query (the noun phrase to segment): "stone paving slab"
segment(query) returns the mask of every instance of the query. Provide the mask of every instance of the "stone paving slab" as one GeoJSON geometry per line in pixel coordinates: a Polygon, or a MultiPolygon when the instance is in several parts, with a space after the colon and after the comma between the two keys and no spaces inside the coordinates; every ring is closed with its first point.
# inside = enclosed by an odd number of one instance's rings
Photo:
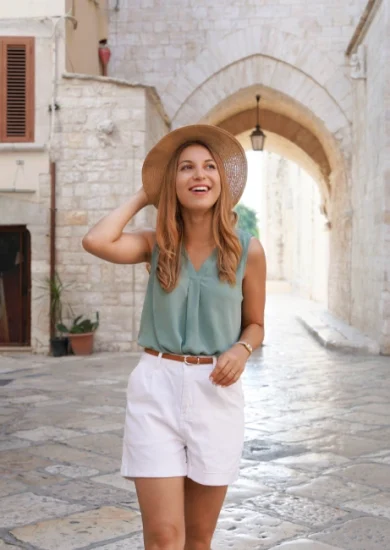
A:
{"type": "Polygon", "coordinates": [[[390,490],[390,465],[384,464],[366,463],[362,463],[347,467],[343,469],[337,469],[331,470],[327,473],[337,476],[381,490],[390,490]]]}
{"type": "Polygon", "coordinates": [[[59,520],[49,520],[12,530],[11,534],[18,540],[28,543],[45,550],[75,550],[100,541],[112,539],[122,535],[142,530],[140,515],[136,512],[114,507],[103,507],[98,510],[93,510],[77,514],[73,514],[59,520]]]}
{"type": "MultiPolygon", "coordinates": [[[[272,296],[268,301],[266,340],[264,347],[253,354],[242,377],[246,404],[245,448],[238,481],[230,487],[213,542],[213,550],[367,550],[390,550],[390,363],[388,357],[341,353],[320,347],[294,319],[295,305],[285,296],[280,301],[272,296]]],[[[119,475],[127,380],[138,358],[128,353],[97,353],[88,357],[67,357],[13,356],[8,353],[0,356],[0,379],[8,381],[0,389],[0,548],[20,548],[27,550],[143,550],[139,511],[134,484],[119,475]]]]}
{"type": "Polygon", "coordinates": [[[45,468],[45,471],[51,474],[60,474],[63,476],[71,478],[76,478],[89,477],[98,474],[99,470],[93,468],[89,468],[82,466],[70,466],[59,464],[53,465],[45,468]]]}
{"type": "Polygon", "coordinates": [[[60,461],[62,464],[69,465],[71,464],[83,466],[90,466],[91,464],[101,472],[111,472],[116,471],[118,467],[118,463],[109,457],[100,455],[91,451],[71,447],[67,444],[65,445],[61,443],[54,443],[46,445],[37,445],[29,448],[30,454],[39,456],[46,457],[56,464],[60,461]]]}
{"type": "Polygon", "coordinates": [[[369,452],[383,449],[383,441],[373,439],[370,437],[371,432],[361,437],[347,434],[332,434],[317,438],[311,441],[311,448],[316,451],[333,453],[339,456],[347,457],[348,458],[359,457],[369,452]]]}
{"type": "Polygon", "coordinates": [[[11,436],[19,438],[26,439],[32,441],[45,441],[49,439],[56,441],[62,441],[71,438],[75,436],[80,436],[84,435],[83,432],[78,432],[74,430],[67,430],[59,428],[55,428],[50,426],[42,426],[32,430],[24,430],[13,433],[11,436]]]}
{"type": "Polygon", "coordinates": [[[351,520],[338,526],[333,526],[321,533],[313,535],[313,539],[332,545],[338,544],[344,550],[386,550],[389,548],[390,534],[390,523],[388,520],[369,517],[363,517],[351,520]]]}
{"type": "Polygon", "coordinates": [[[136,496],[133,492],[99,483],[96,483],[89,479],[70,480],[67,484],[62,483],[46,486],[45,489],[45,494],[57,498],[63,498],[69,501],[83,503],[88,505],[99,506],[108,505],[112,503],[126,507],[132,506],[137,504],[136,496]]]}
{"type": "Polygon", "coordinates": [[[37,490],[37,488],[42,487],[67,481],[65,477],[58,475],[54,475],[47,472],[43,469],[38,470],[33,470],[22,472],[18,472],[17,474],[9,476],[9,480],[10,479],[14,480],[23,484],[25,490],[37,490]]]}
{"type": "Polygon", "coordinates": [[[121,457],[122,453],[122,438],[116,434],[92,434],[90,435],[85,435],[74,438],[68,440],[69,445],[80,449],[94,451],[114,458],[118,461],[121,457]]]}
{"type": "Polygon", "coordinates": [[[344,506],[352,509],[361,511],[371,515],[382,517],[390,518],[390,493],[381,493],[376,495],[364,498],[362,500],[348,501],[344,503],[344,506]]]}
{"type": "Polygon", "coordinates": [[[30,442],[16,439],[12,437],[12,439],[0,441],[0,451],[11,450],[20,449],[28,447],[31,445],[30,442]]]}
{"type": "Polygon", "coordinates": [[[271,550],[344,550],[339,547],[331,546],[318,542],[314,542],[307,539],[298,539],[292,542],[283,543],[270,549],[271,550]]]}
{"type": "Polygon", "coordinates": [[[329,475],[325,475],[320,478],[314,479],[305,484],[287,488],[286,493],[306,497],[315,500],[341,506],[349,499],[361,499],[367,496],[379,493],[380,490],[360,484],[349,482],[329,475]]]}
{"type": "Polygon", "coordinates": [[[10,550],[18,548],[22,548],[19,546],[17,546],[13,544],[7,544],[1,540],[0,541],[0,550],[10,550]]]}
{"type": "Polygon", "coordinates": [[[280,493],[272,493],[258,496],[245,501],[244,506],[255,510],[259,510],[298,524],[316,528],[325,526],[328,524],[335,523],[346,517],[348,513],[337,508],[329,506],[317,501],[295,495],[288,495],[280,493]]]}
{"type": "Polygon", "coordinates": [[[245,508],[227,506],[221,513],[220,519],[218,523],[218,528],[213,541],[213,550],[224,550],[232,548],[236,550],[263,550],[284,539],[290,538],[308,531],[305,527],[265,514],[260,511],[252,511],[245,508]]]}
{"type": "Polygon", "coordinates": [[[94,547],[94,550],[144,550],[143,536],[142,533],[137,533],[128,538],[111,543],[103,545],[103,546],[94,547]]]}
{"type": "Polygon", "coordinates": [[[320,472],[321,471],[332,467],[336,465],[345,464],[349,462],[349,460],[342,456],[327,452],[325,453],[316,453],[305,453],[298,456],[285,457],[275,460],[275,464],[282,464],[299,470],[320,472]]]}
{"type": "Polygon", "coordinates": [[[91,481],[108,485],[121,489],[128,491],[135,492],[135,486],[134,482],[121,476],[119,472],[115,472],[114,474],[110,474],[102,475],[95,477],[91,478],[91,481]]]}
{"type": "Polygon", "coordinates": [[[23,483],[9,479],[2,479],[0,483],[0,498],[13,494],[22,492],[25,490],[25,486],[23,483]]]}
{"type": "Polygon", "coordinates": [[[44,458],[36,457],[29,454],[24,450],[21,452],[17,450],[12,450],[10,451],[4,451],[0,452],[0,476],[11,475],[18,472],[23,472],[50,465],[50,461],[44,458]]]}
{"type": "Polygon", "coordinates": [[[81,505],[70,504],[63,500],[47,497],[42,497],[30,492],[4,497],[0,503],[0,528],[7,528],[34,522],[42,519],[46,517],[57,517],[65,514],[83,510],[85,506],[81,505]]]}
{"type": "Polygon", "coordinates": [[[286,489],[285,488],[291,485],[295,485],[298,483],[306,483],[311,479],[310,474],[305,474],[293,469],[273,463],[259,462],[260,463],[243,468],[240,473],[242,477],[246,478],[259,480],[267,486],[275,489],[280,488],[286,489]]]}

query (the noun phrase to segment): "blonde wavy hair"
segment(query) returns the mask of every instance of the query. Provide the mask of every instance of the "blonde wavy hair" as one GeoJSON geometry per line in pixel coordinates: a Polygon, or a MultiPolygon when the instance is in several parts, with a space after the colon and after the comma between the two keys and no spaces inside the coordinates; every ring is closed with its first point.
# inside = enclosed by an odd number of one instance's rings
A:
{"type": "Polygon", "coordinates": [[[180,204],[176,194],[176,178],[179,158],[183,150],[191,145],[200,145],[206,148],[211,154],[217,166],[221,182],[221,193],[213,208],[213,219],[212,223],[213,235],[217,250],[217,264],[220,281],[226,282],[233,286],[236,282],[236,274],[242,251],[241,243],[235,232],[235,227],[237,220],[237,215],[233,210],[233,203],[222,160],[217,153],[208,146],[200,141],[192,141],[183,144],[178,148],[171,158],[164,175],[158,207],[156,230],[156,240],[159,250],[159,255],[157,267],[157,277],[162,288],[167,292],[171,292],[178,284],[181,266],[181,250],[183,245],[184,227],[180,204]]]}

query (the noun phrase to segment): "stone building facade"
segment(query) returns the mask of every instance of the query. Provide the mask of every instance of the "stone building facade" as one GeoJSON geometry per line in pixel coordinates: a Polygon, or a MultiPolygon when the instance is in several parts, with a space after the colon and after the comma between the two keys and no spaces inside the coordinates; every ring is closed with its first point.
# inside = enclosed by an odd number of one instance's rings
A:
{"type": "MultiPolygon", "coordinates": [[[[81,239],[92,224],[127,197],[139,186],[142,161],[150,147],[168,131],[168,121],[156,92],[148,86],[135,86],[126,81],[100,77],[101,69],[97,62],[97,44],[79,59],[74,52],[80,38],[75,34],[78,28],[83,34],[97,3],[78,0],[74,5],[83,8],[69,12],[69,2],[64,0],[37,3],[25,0],[25,11],[17,11],[13,5],[0,6],[0,39],[32,37],[35,45],[34,81],[35,116],[34,137],[31,142],[0,142],[0,248],[2,253],[12,248],[10,238],[20,233],[26,241],[16,254],[17,261],[6,278],[0,263],[1,298],[5,297],[5,309],[0,298],[0,349],[30,349],[35,352],[47,352],[49,348],[49,293],[46,282],[50,274],[50,235],[52,230],[50,220],[52,187],[51,166],[55,168],[56,204],[55,268],[67,288],[64,299],[76,315],[83,314],[90,316],[99,310],[101,321],[95,349],[118,350],[134,348],[141,307],[141,297],[147,277],[144,266],[117,266],[97,261],[82,250],[81,239]],[[27,333],[23,328],[19,312],[21,306],[28,309],[29,325],[27,333]],[[79,68],[89,74],[67,73],[67,68],[79,68]],[[19,267],[28,263],[28,273],[19,267]],[[16,284],[19,279],[23,279],[21,286],[16,284]]],[[[154,213],[152,207],[138,216],[137,223],[152,225],[154,213]]],[[[102,19],[96,16],[92,36],[98,36],[102,19]]],[[[68,308],[64,307],[65,316],[69,318],[68,308]]]]}
{"type": "MultiPolygon", "coordinates": [[[[196,5],[190,0],[178,0],[162,3],[152,0],[110,0],[103,6],[107,17],[107,37],[112,52],[108,79],[94,75],[66,74],[66,29],[70,22],[66,17],[58,24],[56,95],[59,109],[50,115],[46,108],[52,95],[47,73],[52,66],[49,20],[5,18],[0,24],[0,35],[43,33],[41,55],[45,57],[45,73],[36,79],[44,94],[36,105],[36,135],[42,126],[42,141],[21,148],[0,146],[0,153],[10,165],[37,146],[57,164],[57,269],[72,286],[70,301],[79,313],[101,310],[102,324],[97,336],[98,349],[133,349],[146,273],[142,267],[106,265],[82,253],[80,239],[85,229],[139,186],[142,159],[156,140],[171,128],[202,121],[228,128],[246,144],[255,122],[255,93],[261,93],[261,123],[267,134],[267,148],[297,162],[316,180],[329,232],[329,270],[326,301],[331,312],[376,340],[383,353],[390,353],[390,188],[388,151],[390,135],[390,55],[389,20],[390,0],[353,0],[341,3],[330,0],[296,0],[231,2],[228,7],[222,0],[204,0],[196,5]]],[[[1,193],[9,181],[0,178],[0,225],[26,224],[31,234],[32,297],[37,294],[34,284],[48,272],[47,223],[49,196],[48,167],[37,169],[35,178],[28,178],[36,193],[1,193]]],[[[47,349],[47,312],[42,305],[32,305],[31,344],[34,350],[47,349]]],[[[55,0],[56,4],[44,2],[52,17],[66,15],[66,0],[55,0]]],[[[153,210],[139,216],[136,223],[152,223],[153,210]]]]}

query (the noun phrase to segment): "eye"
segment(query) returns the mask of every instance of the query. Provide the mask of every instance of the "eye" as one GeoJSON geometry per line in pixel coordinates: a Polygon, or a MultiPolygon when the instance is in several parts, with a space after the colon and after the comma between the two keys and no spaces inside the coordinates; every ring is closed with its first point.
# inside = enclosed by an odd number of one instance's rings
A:
{"type": "Polygon", "coordinates": [[[212,169],[216,169],[216,165],[212,163],[208,163],[210,164],[207,164],[207,167],[212,169]]]}
{"type": "Polygon", "coordinates": [[[190,164],[187,164],[183,165],[180,169],[180,171],[185,171],[183,170],[191,169],[192,166],[190,164]]]}

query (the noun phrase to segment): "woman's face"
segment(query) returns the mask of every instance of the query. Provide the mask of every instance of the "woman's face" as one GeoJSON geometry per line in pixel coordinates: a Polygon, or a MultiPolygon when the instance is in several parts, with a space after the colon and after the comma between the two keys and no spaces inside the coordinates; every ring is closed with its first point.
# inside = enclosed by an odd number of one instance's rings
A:
{"type": "Polygon", "coordinates": [[[208,210],[214,206],[220,196],[221,190],[221,181],[217,166],[209,150],[201,145],[196,144],[186,147],[181,153],[178,162],[176,181],[176,191],[179,202],[185,209],[197,211],[208,210]]]}

